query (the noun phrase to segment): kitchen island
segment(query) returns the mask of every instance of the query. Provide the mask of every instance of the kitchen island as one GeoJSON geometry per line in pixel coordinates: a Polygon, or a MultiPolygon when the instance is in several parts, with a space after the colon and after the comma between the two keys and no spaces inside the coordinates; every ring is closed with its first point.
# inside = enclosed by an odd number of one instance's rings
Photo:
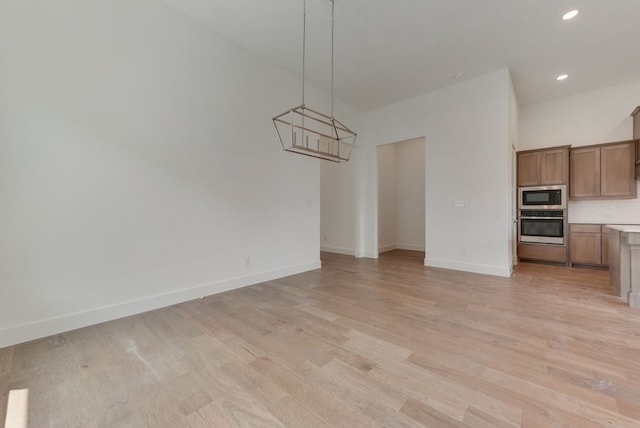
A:
{"type": "Polygon", "coordinates": [[[640,225],[606,225],[610,229],[609,238],[609,259],[610,281],[615,293],[632,307],[636,308],[640,307],[640,225]]]}

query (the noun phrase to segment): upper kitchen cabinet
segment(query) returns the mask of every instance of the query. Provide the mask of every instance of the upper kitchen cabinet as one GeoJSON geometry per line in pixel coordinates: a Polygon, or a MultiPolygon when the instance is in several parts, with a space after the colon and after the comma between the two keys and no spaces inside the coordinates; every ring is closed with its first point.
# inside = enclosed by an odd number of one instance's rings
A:
{"type": "Polygon", "coordinates": [[[562,146],[553,148],[538,150],[533,150],[518,152],[517,157],[518,186],[536,186],[562,184],[567,184],[568,180],[569,154],[569,146],[562,146]]]}
{"type": "Polygon", "coordinates": [[[615,198],[622,197],[637,198],[637,188],[635,178],[636,141],[632,141],[628,143],[608,145],[601,147],[601,196],[615,198]]]}
{"type": "Polygon", "coordinates": [[[586,198],[598,198],[600,195],[600,147],[585,147],[572,149],[570,153],[570,162],[571,180],[569,188],[569,197],[575,199],[586,198]]]}
{"type": "MultiPolygon", "coordinates": [[[[631,116],[633,117],[633,138],[639,140],[640,140],[640,105],[632,112],[631,116]]],[[[640,141],[638,141],[636,149],[636,178],[640,181],[640,141]]]]}
{"type": "Polygon", "coordinates": [[[576,148],[570,150],[570,169],[571,175],[569,196],[574,199],[636,198],[635,168],[636,164],[636,150],[637,140],[576,148]]]}

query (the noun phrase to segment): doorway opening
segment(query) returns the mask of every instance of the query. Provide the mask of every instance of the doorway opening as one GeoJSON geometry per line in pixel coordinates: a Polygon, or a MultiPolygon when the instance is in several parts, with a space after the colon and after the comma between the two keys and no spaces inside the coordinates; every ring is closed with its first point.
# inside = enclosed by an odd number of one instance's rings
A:
{"type": "Polygon", "coordinates": [[[425,137],[393,143],[377,147],[378,221],[377,246],[379,257],[385,259],[402,258],[408,260],[413,260],[422,265],[425,258],[425,192],[426,168],[425,137]]]}

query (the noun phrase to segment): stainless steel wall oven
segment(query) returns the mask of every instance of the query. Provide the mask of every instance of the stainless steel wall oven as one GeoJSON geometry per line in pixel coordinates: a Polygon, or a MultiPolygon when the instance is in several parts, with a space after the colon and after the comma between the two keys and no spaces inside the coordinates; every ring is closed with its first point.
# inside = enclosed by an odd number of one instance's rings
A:
{"type": "Polygon", "coordinates": [[[565,210],[520,210],[520,242],[527,243],[540,243],[565,245],[565,210]]]}

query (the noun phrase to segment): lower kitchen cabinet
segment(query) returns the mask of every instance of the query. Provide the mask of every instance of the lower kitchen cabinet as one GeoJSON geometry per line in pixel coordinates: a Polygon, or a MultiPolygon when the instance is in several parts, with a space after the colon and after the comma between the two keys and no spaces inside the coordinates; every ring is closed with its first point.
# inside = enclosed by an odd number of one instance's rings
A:
{"type": "Polygon", "coordinates": [[[602,233],[601,237],[602,245],[602,265],[608,266],[609,264],[609,229],[603,225],[602,228],[602,233]]]}
{"type": "Polygon", "coordinates": [[[598,224],[569,224],[569,256],[570,264],[599,266],[608,267],[608,230],[604,225],[598,224]]]}
{"type": "Polygon", "coordinates": [[[521,260],[530,260],[550,262],[561,263],[567,263],[567,247],[563,245],[545,244],[523,243],[518,243],[518,258],[521,260]]]}

